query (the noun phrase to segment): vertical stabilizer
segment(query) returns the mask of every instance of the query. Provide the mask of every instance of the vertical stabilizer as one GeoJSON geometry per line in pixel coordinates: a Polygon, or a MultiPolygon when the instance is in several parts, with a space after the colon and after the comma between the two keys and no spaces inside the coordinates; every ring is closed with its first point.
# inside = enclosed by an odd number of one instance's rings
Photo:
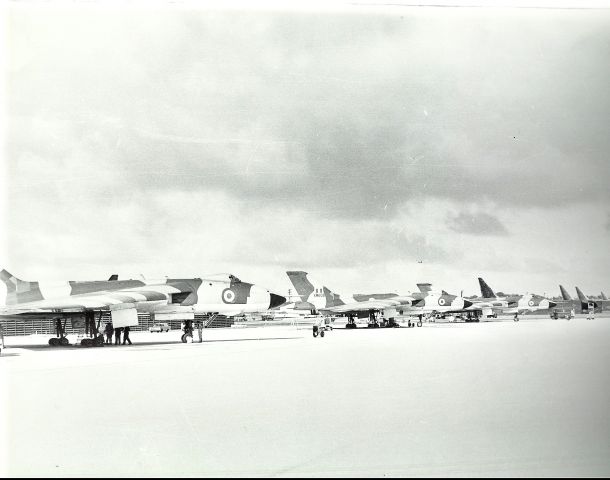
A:
{"type": "Polygon", "coordinates": [[[602,300],[608,300],[608,299],[604,293],[605,292],[601,292],[601,296],[602,300]]]}
{"type": "Polygon", "coordinates": [[[494,292],[493,291],[481,277],[478,278],[482,297],[485,298],[497,298],[494,292]]]}
{"type": "Polygon", "coordinates": [[[569,301],[573,299],[571,297],[565,288],[561,285],[559,285],[561,293],[563,300],[569,301]]]}
{"type": "Polygon", "coordinates": [[[38,282],[32,282],[24,281],[16,277],[9,272],[3,269],[0,273],[0,279],[6,286],[7,290],[6,301],[6,305],[12,305],[41,300],[43,299],[38,282]]]}
{"type": "Polygon", "coordinates": [[[576,287],[576,290],[579,300],[584,303],[588,303],[589,299],[588,298],[579,288],[580,287],[576,287]]]}
{"type": "Polygon", "coordinates": [[[340,299],[340,295],[334,293],[326,287],[324,285],[323,290],[326,301],[326,307],[329,308],[337,306],[344,305],[344,302],[340,299]]]}
{"type": "Polygon", "coordinates": [[[419,289],[421,293],[427,294],[431,292],[432,290],[432,284],[430,283],[418,283],[417,286],[419,289]]]}
{"type": "Polygon", "coordinates": [[[286,271],[287,274],[297,293],[301,298],[302,302],[306,302],[310,296],[314,291],[314,287],[308,279],[307,276],[307,272],[301,271],[286,271]]]}

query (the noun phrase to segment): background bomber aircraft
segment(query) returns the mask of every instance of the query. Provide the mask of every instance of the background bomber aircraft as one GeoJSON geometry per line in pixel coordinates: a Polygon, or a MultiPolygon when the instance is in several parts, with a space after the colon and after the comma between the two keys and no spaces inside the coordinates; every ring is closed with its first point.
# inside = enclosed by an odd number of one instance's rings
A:
{"type": "Polygon", "coordinates": [[[558,308],[563,311],[567,310],[574,309],[575,313],[587,313],[592,309],[594,313],[598,313],[610,310],[610,301],[606,298],[604,293],[601,291],[601,299],[591,299],[581,291],[579,287],[575,287],[578,296],[578,300],[572,298],[565,288],[561,285],[559,285],[563,301],[558,304],[558,308]]]}
{"type": "Polygon", "coordinates": [[[342,300],[340,295],[334,293],[326,286],[312,284],[304,271],[286,271],[288,276],[300,298],[300,302],[294,304],[295,309],[307,309],[325,314],[342,314],[348,318],[347,328],[355,328],[355,318],[369,318],[370,326],[379,326],[378,315],[382,315],[385,326],[394,326],[396,317],[400,315],[411,315],[415,316],[439,312],[446,313],[461,312],[472,306],[472,302],[460,297],[443,292],[439,293],[431,291],[430,284],[417,284],[422,291],[411,293],[407,295],[399,295],[395,293],[367,294],[355,294],[342,300]]]}
{"type": "Polygon", "coordinates": [[[22,280],[2,269],[0,278],[7,288],[6,307],[0,308],[0,316],[6,320],[13,316],[55,319],[59,338],[50,338],[49,345],[68,345],[68,340],[64,334],[66,321],[71,318],[73,324],[85,319],[85,331],[92,334],[93,338],[83,339],[82,344],[86,346],[103,344],[103,338],[98,332],[102,312],[109,310],[114,328],[138,325],[137,312],[152,313],[156,315],[177,314],[185,321],[185,335],[181,338],[185,342],[192,337],[192,323],[195,313],[233,315],[249,312],[261,312],[285,303],[285,297],[275,294],[260,286],[242,281],[233,275],[221,274],[189,279],[166,278],[161,280],[119,280],[113,274],[108,281],[74,281],[51,283],[22,280]],[[95,317],[97,312],[99,316],[96,326],[95,317]]]}
{"type": "Polygon", "coordinates": [[[540,295],[526,293],[524,294],[506,295],[500,292],[496,295],[483,278],[478,277],[481,293],[481,297],[470,298],[471,301],[475,303],[476,307],[480,307],[484,316],[490,316],[497,313],[512,314],[520,314],[526,312],[531,312],[541,310],[545,310],[555,307],[557,304],[540,295]]]}

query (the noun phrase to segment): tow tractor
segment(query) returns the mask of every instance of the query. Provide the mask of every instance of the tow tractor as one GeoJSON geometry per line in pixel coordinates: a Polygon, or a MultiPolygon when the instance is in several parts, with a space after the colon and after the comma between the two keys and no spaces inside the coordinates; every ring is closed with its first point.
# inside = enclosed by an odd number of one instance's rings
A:
{"type": "Polygon", "coordinates": [[[318,336],[324,337],[325,331],[332,331],[333,327],[332,326],[330,317],[325,317],[318,320],[313,326],[313,336],[314,338],[318,336]]]}

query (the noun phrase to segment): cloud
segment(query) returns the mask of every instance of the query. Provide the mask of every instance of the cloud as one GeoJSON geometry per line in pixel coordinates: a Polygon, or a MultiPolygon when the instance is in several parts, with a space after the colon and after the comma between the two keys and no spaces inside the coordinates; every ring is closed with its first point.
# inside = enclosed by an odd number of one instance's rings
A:
{"type": "Polygon", "coordinates": [[[387,15],[216,13],[174,11],[162,17],[148,11],[136,29],[121,10],[96,17],[84,8],[64,17],[21,13],[13,17],[15,51],[9,81],[11,88],[8,156],[15,183],[37,184],[38,168],[25,168],[22,157],[36,153],[58,171],[44,180],[49,182],[78,167],[91,173],[94,180],[100,172],[113,172],[113,183],[128,183],[130,191],[221,191],[254,211],[262,206],[290,204],[328,218],[372,219],[397,215],[416,198],[441,198],[467,204],[475,198],[501,205],[558,207],[567,203],[610,200],[607,182],[610,172],[604,153],[610,150],[610,139],[603,128],[610,106],[606,94],[608,34],[594,12],[584,12],[582,22],[553,13],[573,35],[557,37],[544,16],[489,18],[482,24],[469,17],[449,24],[441,17],[387,15]],[[99,40],[110,26],[114,40],[99,40]]]}
{"type": "Polygon", "coordinates": [[[372,15],[329,13],[232,12],[174,9],[141,10],[135,25],[131,11],[122,9],[92,9],[84,7],[62,9],[13,9],[9,18],[5,147],[7,242],[14,263],[50,269],[71,269],[57,278],[78,278],[87,268],[106,278],[108,265],[186,274],[237,268],[258,277],[269,268],[332,268],[335,276],[367,271],[366,277],[416,282],[419,274],[457,289],[464,272],[493,268],[507,273],[504,282],[531,269],[514,261],[520,248],[551,263],[569,256],[569,270],[585,269],[602,278],[601,265],[609,264],[603,241],[607,206],[610,202],[607,121],[610,104],[606,83],[610,73],[609,11],[537,11],[527,8],[499,18],[485,9],[420,9],[372,15]],[[599,235],[585,235],[566,227],[582,224],[584,215],[599,235]],[[494,252],[480,253],[481,235],[494,236],[494,252]],[[572,253],[576,235],[585,253],[572,253]]]}
{"type": "Polygon", "coordinates": [[[455,232],[460,233],[479,236],[505,236],[510,235],[508,231],[498,218],[492,215],[483,212],[475,213],[470,213],[462,212],[454,216],[450,216],[447,220],[447,224],[450,229],[455,232]]]}

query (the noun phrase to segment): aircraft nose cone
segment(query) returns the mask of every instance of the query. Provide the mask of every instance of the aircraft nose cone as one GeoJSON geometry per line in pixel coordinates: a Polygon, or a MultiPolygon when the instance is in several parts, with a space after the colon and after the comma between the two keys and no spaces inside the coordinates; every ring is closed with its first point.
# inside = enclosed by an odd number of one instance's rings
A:
{"type": "Polygon", "coordinates": [[[464,308],[468,308],[472,306],[474,304],[470,301],[466,300],[464,300],[464,308]]]}
{"type": "Polygon", "coordinates": [[[286,298],[282,296],[271,293],[270,294],[270,302],[269,309],[274,309],[272,308],[278,307],[286,302],[286,298]]]}

